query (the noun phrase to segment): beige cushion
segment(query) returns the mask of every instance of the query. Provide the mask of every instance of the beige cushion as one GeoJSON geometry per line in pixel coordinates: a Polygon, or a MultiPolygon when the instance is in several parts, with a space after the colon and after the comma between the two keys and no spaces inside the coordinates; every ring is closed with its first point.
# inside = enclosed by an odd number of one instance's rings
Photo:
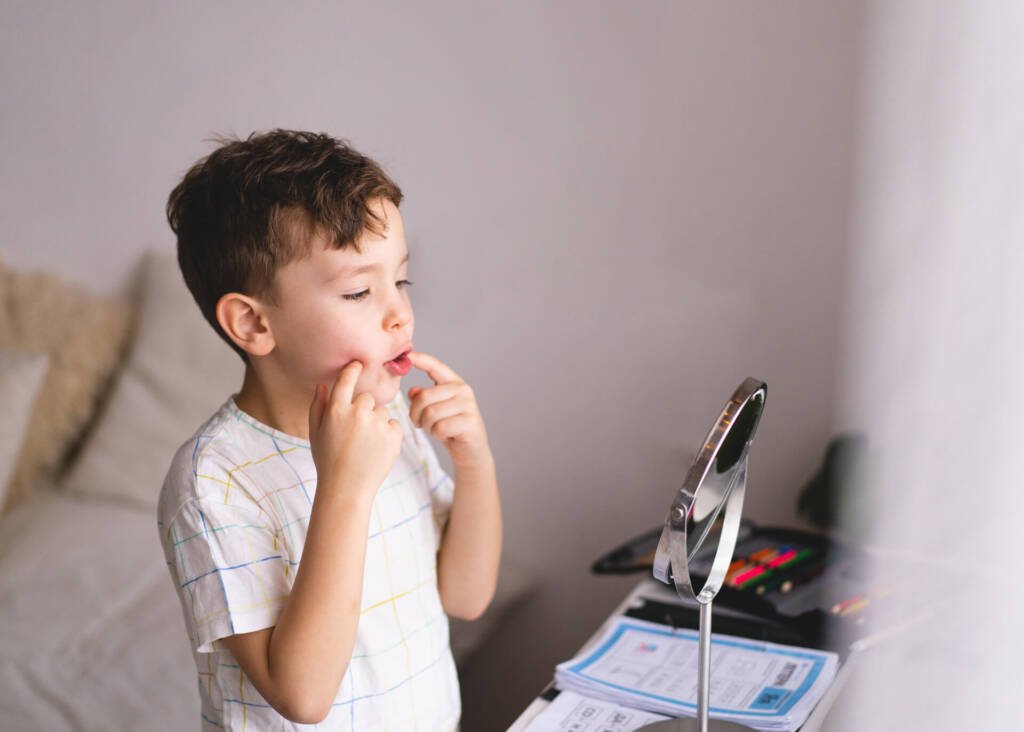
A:
{"type": "Polygon", "coordinates": [[[62,485],[70,493],[125,501],[154,511],[162,482],[175,450],[233,393],[240,389],[245,368],[239,357],[219,338],[204,318],[187,288],[172,251],[149,251],[143,257],[136,333],[108,403],[62,485]]]}
{"type": "Polygon", "coordinates": [[[0,403],[2,410],[0,417],[0,506],[5,502],[8,482],[15,469],[16,461],[23,443],[37,397],[49,366],[49,356],[45,353],[37,353],[0,349],[0,403]]]}
{"type": "Polygon", "coordinates": [[[50,366],[32,414],[8,488],[6,508],[27,498],[36,482],[43,476],[52,477],[59,472],[84,431],[123,352],[131,327],[132,309],[128,302],[92,294],[83,288],[42,272],[20,272],[0,262],[0,348],[48,354],[50,366]]]}

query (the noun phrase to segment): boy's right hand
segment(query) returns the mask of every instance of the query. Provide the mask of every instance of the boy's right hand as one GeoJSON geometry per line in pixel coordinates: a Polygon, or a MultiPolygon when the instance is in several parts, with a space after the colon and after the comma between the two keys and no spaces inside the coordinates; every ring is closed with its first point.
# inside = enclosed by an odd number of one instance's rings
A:
{"type": "Polygon", "coordinates": [[[366,491],[371,497],[384,481],[400,452],[403,430],[397,420],[390,419],[384,406],[375,404],[373,396],[365,391],[353,397],[355,385],[363,367],[360,361],[352,361],[343,368],[329,394],[327,385],[317,384],[309,415],[309,432],[312,456],[317,470],[318,484],[335,483],[340,489],[366,491]]]}

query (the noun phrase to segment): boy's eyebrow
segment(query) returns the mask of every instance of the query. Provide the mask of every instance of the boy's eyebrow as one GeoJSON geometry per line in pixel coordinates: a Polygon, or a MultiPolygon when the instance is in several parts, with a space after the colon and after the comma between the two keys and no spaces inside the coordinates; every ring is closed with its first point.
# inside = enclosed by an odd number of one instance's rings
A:
{"type": "MultiPolygon", "coordinates": [[[[344,276],[352,276],[378,269],[383,265],[375,264],[368,264],[353,268],[344,267],[329,276],[327,281],[329,282],[344,276]]],[[[409,251],[399,263],[400,266],[409,261],[410,257],[409,251]]]]}

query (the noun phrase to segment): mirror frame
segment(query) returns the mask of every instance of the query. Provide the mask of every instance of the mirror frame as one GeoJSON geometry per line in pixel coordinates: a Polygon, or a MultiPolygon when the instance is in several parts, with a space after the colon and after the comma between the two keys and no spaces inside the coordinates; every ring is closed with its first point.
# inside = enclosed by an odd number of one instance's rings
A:
{"type": "Polygon", "coordinates": [[[681,598],[688,596],[703,604],[710,603],[722,586],[732,559],[739,530],[746,479],[748,452],[765,406],[767,387],[764,382],[748,377],[737,389],[727,403],[705,439],[669,509],[653,562],[653,576],[665,584],[674,584],[681,598]],[[692,548],[688,548],[688,519],[692,514],[702,485],[713,468],[719,478],[728,481],[724,499],[714,510],[714,515],[708,523],[709,529],[723,510],[725,515],[711,568],[701,589],[695,590],[690,572],[690,562],[702,546],[706,536],[698,537],[692,548]],[[733,445],[722,456],[722,449],[736,425],[745,423],[749,417],[744,410],[757,409],[749,428],[749,433],[737,451],[733,445]],[[729,464],[719,470],[719,456],[729,459],[729,464]]]}

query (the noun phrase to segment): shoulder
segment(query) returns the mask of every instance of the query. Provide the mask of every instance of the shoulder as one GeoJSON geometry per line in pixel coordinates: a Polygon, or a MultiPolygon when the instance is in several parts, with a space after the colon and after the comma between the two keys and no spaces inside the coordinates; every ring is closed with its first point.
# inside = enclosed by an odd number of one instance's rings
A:
{"type": "Polygon", "coordinates": [[[247,462],[247,457],[251,452],[253,439],[244,425],[239,425],[230,408],[230,397],[194,433],[178,447],[172,458],[161,489],[158,507],[158,522],[167,523],[185,504],[223,496],[236,471],[247,462]]]}

